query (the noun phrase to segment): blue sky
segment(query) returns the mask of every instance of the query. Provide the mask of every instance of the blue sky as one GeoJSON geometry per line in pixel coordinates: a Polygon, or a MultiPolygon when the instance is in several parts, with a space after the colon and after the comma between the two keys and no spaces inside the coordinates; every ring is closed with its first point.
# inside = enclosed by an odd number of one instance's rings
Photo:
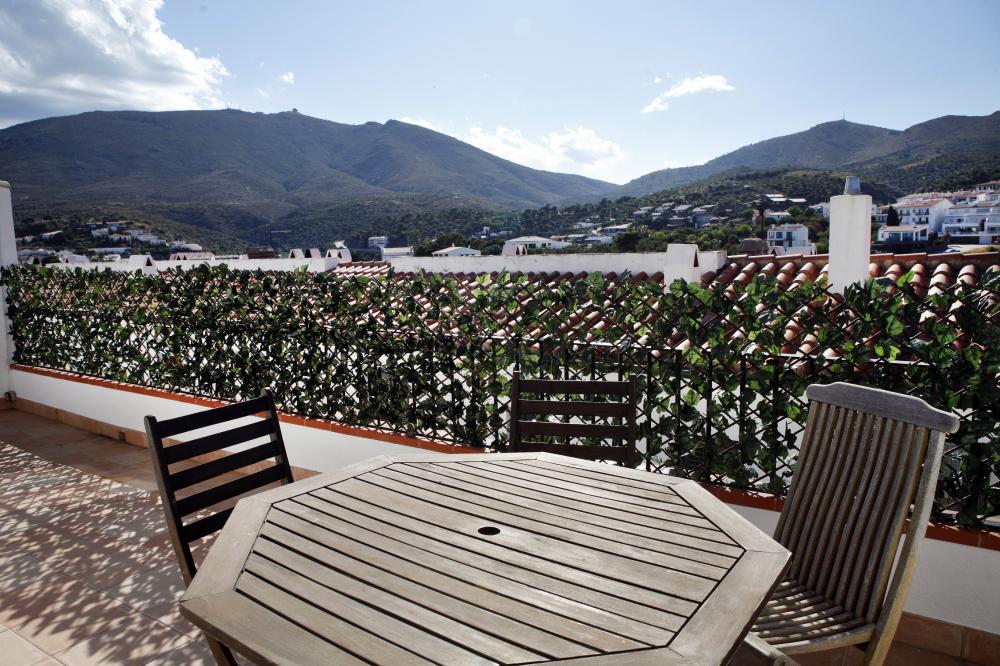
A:
{"type": "Polygon", "coordinates": [[[713,2],[556,2],[375,2],[156,0],[0,0],[0,126],[35,118],[94,109],[137,108],[153,109],[234,107],[271,113],[297,107],[302,113],[346,123],[405,119],[427,125],[524,164],[622,182],[659,168],[699,163],[743,145],[839,118],[899,129],[944,114],[986,114],[1000,109],[1000,2],[981,0],[938,2],[713,2]]]}

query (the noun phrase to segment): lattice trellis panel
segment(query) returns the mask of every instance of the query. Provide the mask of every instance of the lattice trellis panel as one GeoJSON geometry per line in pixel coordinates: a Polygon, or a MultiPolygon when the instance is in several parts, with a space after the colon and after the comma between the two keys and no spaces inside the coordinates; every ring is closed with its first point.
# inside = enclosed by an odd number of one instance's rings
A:
{"type": "Polygon", "coordinates": [[[651,280],[593,274],[584,279],[541,275],[457,276],[418,274],[344,278],[331,274],[249,272],[207,267],[152,276],[25,267],[4,270],[16,362],[164,389],[232,400],[254,395],[267,385],[275,390],[283,411],[403,434],[501,450],[506,447],[510,381],[515,368],[528,377],[638,378],[640,458],[647,469],[780,494],[787,490],[807,410],[803,392],[810,383],[844,380],[910,393],[962,416],[962,429],[951,438],[938,490],[937,516],[975,525],[1000,512],[1000,275],[988,272],[976,286],[963,283],[925,293],[903,279],[872,281],[841,296],[828,293],[822,284],[785,284],[761,274],[744,286],[663,285],[651,280]]]}

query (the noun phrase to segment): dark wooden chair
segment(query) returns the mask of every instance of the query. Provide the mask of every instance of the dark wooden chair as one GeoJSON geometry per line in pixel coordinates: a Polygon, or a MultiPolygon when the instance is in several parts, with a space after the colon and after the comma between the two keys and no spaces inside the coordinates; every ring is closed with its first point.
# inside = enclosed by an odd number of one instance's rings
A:
{"type": "Polygon", "coordinates": [[[514,372],[512,387],[510,435],[510,450],[515,451],[541,451],[598,461],[613,461],[629,467],[634,467],[636,436],[636,401],[634,380],[623,381],[533,380],[521,379],[519,372],[514,372]],[[618,399],[609,401],[552,399],[558,396],[588,396],[593,398],[618,399]],[[554,441],[541,441],[539,437],[565,438],[565,444],[554,441]],[[551,416],[562,417],[563,421],[556,422],[543,419],[551,416]],[[592,443],[599,440],[612,440],[612,444],[592,443]],[[575,438],[583,438],[587,443],[572,443],[575,438]],[[533,395],[533,399],[524,399],[524,394],[533,395]],[[531,417],[543,417],[537,421],[531,417]]]}
{"type": "MultiPolygon", "coordinates": [[[[145,417],[147,440],[153,459],[155,474],[166,515],[170,538],[186,585],[190,583],[197,571],[190,544],[222,530],[238,497],[275,483],[291,483],[293,478],[286,454],[272,392],[266,389],[261,396],[251,400],[161,421],[152,416],[145,417]],[[205,428],[219,426],[238,419],[263,413],[265,418],[177,443],[165,444],[167,438],[205,428]],[[222,481],[218,478],[248,467],[264,465],[262,469],[222,481]],[[234,453],[226,453],[223,449],[267,438],[262,442],[234,453]],[[210,454],[219,456],[196,465],[194,458],[210,454]]],[[[225,646],[206,635],[206,639],[217,662],[221,664],[235,664],[232,653],[225,646]]]]}
{"type": "Polygon", "coordinates": [[[746,647],[773,664],[795,663],[787,656],[857,644],[863,647],[865,666],[878,666],[884,662],[905,602],[933,504],[945,435],[957,431],[960,420],[952,414],[937,410],[918,398],[845,383],[810,386],[807,391],[810,407],[797,467],[774,537],[793,553],[787,571],[754,624],[746,647]]]}

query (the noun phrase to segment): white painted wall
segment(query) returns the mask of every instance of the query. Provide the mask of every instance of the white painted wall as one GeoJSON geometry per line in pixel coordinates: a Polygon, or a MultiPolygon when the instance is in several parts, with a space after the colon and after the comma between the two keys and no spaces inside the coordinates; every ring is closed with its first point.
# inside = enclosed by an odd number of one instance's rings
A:
{"type": "Polygon", "coordinates": [[[287,271],[304,270],[308,272],[323,272],[335,269],[340,261],[337,257],[323,257],[315,258],[306,257],[300,258],[238,259],[226,259],[157,261],[156,266],[159,271],[175,268],[186,270],[202,265],[216,266],[224,264],[232,269],[249,270],[258,270],[287,271]]]}
{"type": "MultiPolygon", "coordinates": [[[[10,382],[18,397],[124,428],[144,431],[143,417],[150,414],[160,419],[172,418],[206,409],[193,404],[152,396],[60,379],[12,369],[10,382]]],[[[319,471],[330,471],[379,455],[402,455],[426,452],[422,449],[286,423],[282,423],[281,427],[291,465],[319,471]]],[[[214,429],[208,428],[177,439],[186,439],[210,433],[214,429]]],[[[255,417],[246,417],[245,422],[252,422],[255,417]]]]}
{"type": "MultiPolygon", "coordinates": [[[[18,261],[12,210],[10,186],[6,181],[0,181],[0,266],[16,265],[18,261]]],[[[9,330],[6,312],[6,288],[0,288],[0,400],[5,392],[10,390],[10,381],[9,366],[13,350],[12,343],[8,334],[9,330]]]]}
{"type": "Polygon", "coordinates": [[[414,272],[421,271],[443,273],[484,273],[501,272],[546,273],[551,272],[568,273],[611,272],[620,273],[627,270],[634,275],[640,272],[651,274],[659,272],[692,274],[697,255],[698,279],[707,270],[717,270],[726,260],[726,253],[717,251],[700,252],[695,244],[690,246],[679,244],[672,254],[669,247],[667,252],[635,253],[534,254],[469,257],[394,257],[390,259],[392,267],[398,272],[414,272]]]}
{"type": "MultiPolygon", "coordinates": [[[[906,604],[906,611],[930,618],[1000,634],[1000,551],[971,547],[934,539],[925,539],[921,548],[917,568],[906,604]]],[[[731,507],[769,535],[773,533],[780,515],[776,512],[739,506],[731,507]]]]}

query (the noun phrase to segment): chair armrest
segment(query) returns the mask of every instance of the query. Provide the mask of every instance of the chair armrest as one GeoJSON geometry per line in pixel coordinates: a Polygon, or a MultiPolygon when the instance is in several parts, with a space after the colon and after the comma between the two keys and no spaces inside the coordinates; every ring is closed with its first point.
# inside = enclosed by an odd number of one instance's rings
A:
{"type": "Polygon", "coordinates": [[[732,664],[738,666],[742,663],[748,664],[766,664],[770,666],[800,666],[797,662],[753,633],[748,633],[732,664]]]}

